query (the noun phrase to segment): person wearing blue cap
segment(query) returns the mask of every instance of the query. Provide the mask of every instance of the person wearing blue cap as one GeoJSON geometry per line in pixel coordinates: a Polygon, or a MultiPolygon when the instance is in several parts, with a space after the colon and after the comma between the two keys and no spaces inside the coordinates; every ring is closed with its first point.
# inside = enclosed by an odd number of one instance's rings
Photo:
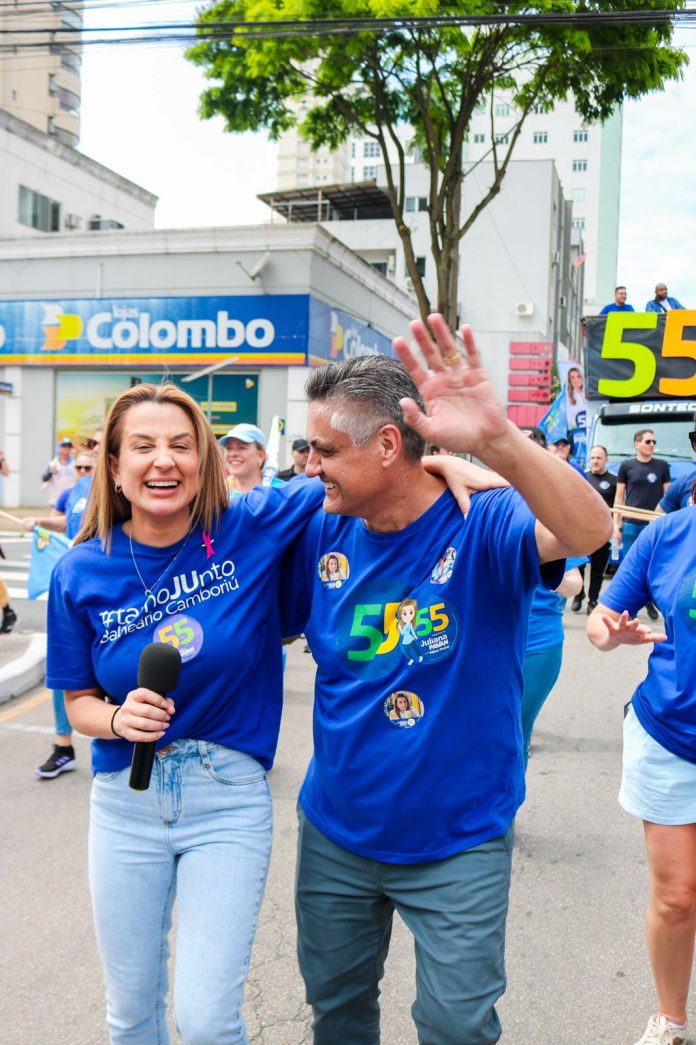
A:
{"type": "MultiPolygon", "coordinates": [[[[262,430],[255,425],[247,423],[241,423],[232,428],[218,441],[224,452],[224,461],[228,485],[233,494],[241,494],[249,491],[262,482],[263,467],[266,460],[267,440],[262,430]]],[[[276,486],[283,484],[275,477],[269,485],[276,486]]]]}

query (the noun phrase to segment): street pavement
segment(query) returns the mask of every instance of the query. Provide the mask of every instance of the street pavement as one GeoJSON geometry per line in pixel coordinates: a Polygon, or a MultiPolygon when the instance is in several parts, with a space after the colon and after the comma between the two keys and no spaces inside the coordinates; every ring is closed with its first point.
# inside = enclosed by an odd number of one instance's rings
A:
{"type": "MultiPolygon", "coordinates": [[[[655,1002],[642,935],[647,885],[641,826],[619,809],[616,798],[620,778],[622,707],[644,670],[647,651],[625,648],[603,656],[584,640],[585,615],[568,614],[565,662],[559,683],[538,720],[528,774],[528,799],[518,818],[507,945],[508,989],[499,1008],[508,1045],[632,1045],[640,1035],[655,1002]]],[[[50,1040],[58,1045],[102,1045],[106,1044],[100,972],[91,927],[86,871],[86,834],[90,777],[87,739],[76,738],[78,770],[51,781],[37,781],[32,770],[49,754],[52,728],[50,693],[38,687],[23,697],[0,706],[0,885],[3,911],[0,956],[0,1044],[33,1045],[50,1040]]],[[[311,1042],[310,1023],[294,953],[293,889],[297,791],[311,751],[312,659],[297,642],[289,650],[283,725],[276,764],[270,776],[275,806],[275,843],[271,871],[252,959],[245,1009],[251,1045],[298,1045],[311,1042]]],[[[382,1040],[385,1045],[417,1045],[409,1009],[415,992],[412,939],[397,917],[382,995],[382,1040]]]]}

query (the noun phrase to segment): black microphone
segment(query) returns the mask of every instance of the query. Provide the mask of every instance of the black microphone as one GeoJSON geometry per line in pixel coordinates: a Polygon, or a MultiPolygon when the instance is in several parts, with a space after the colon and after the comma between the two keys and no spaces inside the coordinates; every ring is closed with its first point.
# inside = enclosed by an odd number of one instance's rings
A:
{"type": "MultiPolygon", "coordinates": [[[[170,644],[160,643],[152,643],[143,649],[138,664],[137,686],[151,690],[164,696],[176,688],[181,668],[181,657],[178,649],[170,644]]],[[[130,788],[137,791],[148,790],[156,747],[156,741],[150,742],[136,742],[134,746],[129,783],[130,788]]]]}

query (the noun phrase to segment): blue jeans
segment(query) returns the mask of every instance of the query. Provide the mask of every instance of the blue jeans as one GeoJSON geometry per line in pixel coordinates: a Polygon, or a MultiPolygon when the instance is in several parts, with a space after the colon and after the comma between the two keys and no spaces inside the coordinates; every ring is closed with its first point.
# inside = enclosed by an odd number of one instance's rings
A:
{"type": "Polygon", "coordinates": [[[640,523],[624,520],[622,531],[623,559],[627,554],[631,547],[647,524],[648,523],[640,523]]]}
{"type": "Polygon", "coordinates": [[[65,707],[64,694],[64,690],[53,690],[53,703],[55,726],[55,731],[57,736],[70,736],[72,733],[72,728],[68,719],[65,707]]]}
{"type": "Polygon", "coordinates": [[[416,999],[411,1009],[421,1045],[489,1045],[498,1041],[502,1032],[494,1004],[505,990],[504,943],[511,866],[512,828],[505,835],[444,860],[414,864],[389,864],[360,857],[333,844],[300,812],[296,902],[299,960],[309,1002],[314,1008],[314,1045],[378,1045],[380,1038],[379,989],[390,940],[393,915],[395,908],[415,937],[416,999]]]}
{"type": "Polygon", "coordinates": [[[525,655],[523,666],[524,685],[521,709],[524,763],[526,768],[528,762],[531,739],[535,721],[558,678],[562,666],[563,644],[562,642],[548,649],[525,655]]]}
{"type": "Polygon", "coordinates": [[[248,1042],[241,1011],[244,985],[270,858],[272,826],[272,806],[265,770],[249,755],[206,742],[182,739],[157,753],[149,790],[137,793],[128,788],[129,770],[95,774],[91,796],[90,855],[90,883],[98,948],[104,969],[110,1042],[165,1045],[169,1042],[166,1017],[168,938],[174,899],[177,903],[177,940],[174,997],[176,1025],[184,1045],[224,1045],[248,1042]]]}

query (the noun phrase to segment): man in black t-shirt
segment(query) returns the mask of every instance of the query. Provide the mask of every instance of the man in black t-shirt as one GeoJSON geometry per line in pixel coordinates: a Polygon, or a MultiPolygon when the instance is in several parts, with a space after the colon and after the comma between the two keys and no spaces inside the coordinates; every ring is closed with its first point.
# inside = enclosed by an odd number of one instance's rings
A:
{"type": "Polygon", "coordinates": [[[306,439],[301,437],[294,440],[291,447],[291,452],[293,460],[292,466],[278,473],[278,478],[284,481],[288,481],[299,475],[304,475],[308,459],[310,448],[306,439]]]}
{"type": "MultiPolygon", "coordinates": [[[[613,505],[618,478],[608,471],[608,455],[605,447],[597,445],[592,448],[589,455],[590,470],[585,473],[585,477],[605,501],[610,509],[613,505]]],[[[591,613],[598,601],[604,574],[610,554],[610,543],[606,542],[590,556],[590,577],[588,589],[587,615],[591,613]]],[[[573,600],[571,607],[574,612],[580,611],[585,596],[584,587],[585,565],[579,567],[583,580],[583,588],[573,600]]]]}
{"type": "MultiPolygon", "coordinates": [[[[637,457],[622,462],[619,468],[615,502],[615,507],[624,504],[631,507],[655,510],[671,481],[668,462],[653,457],[656,444],[654,433],[649,428],[637,431],[633,439],[637,457]]],[[[647,523],[622,517],[617,515],[614,522],[614,536],[622,537],[624,556],[647,523]]],[[[659,614],[653,603],[648,603],[646,608],[651,619],[656,620],[659,614]]]]}

